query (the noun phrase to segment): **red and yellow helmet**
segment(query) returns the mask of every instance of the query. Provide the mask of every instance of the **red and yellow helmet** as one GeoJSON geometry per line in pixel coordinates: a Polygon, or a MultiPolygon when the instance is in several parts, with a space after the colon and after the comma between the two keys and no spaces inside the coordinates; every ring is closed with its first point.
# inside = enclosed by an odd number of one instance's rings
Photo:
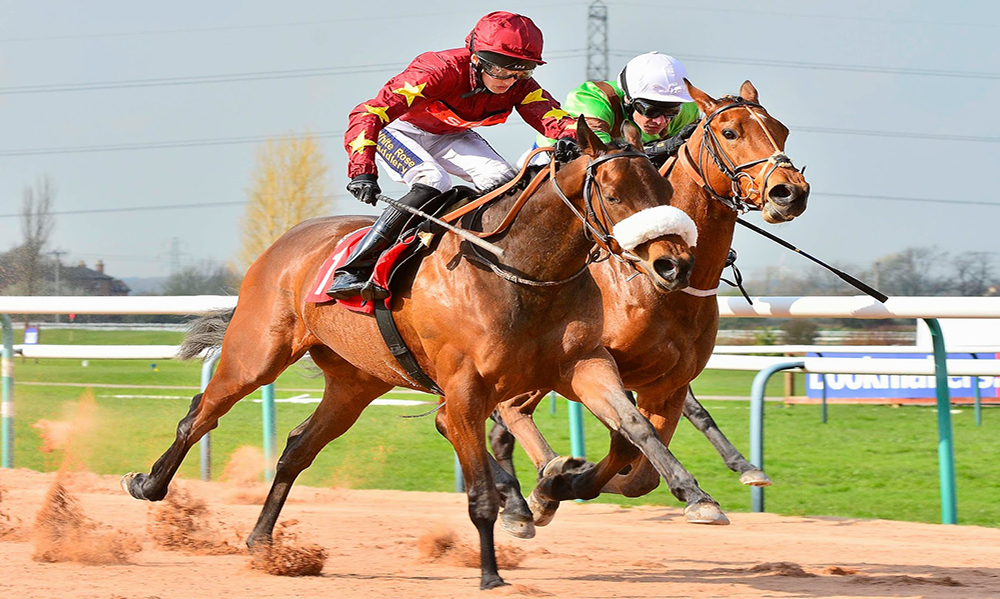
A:
{"type": "Polygon", "coordinates": [[[543,37],[541,31],[528,17],[504,11],[495,11],[481,18],[466,39],[466,44],[471,52],[481,55],[491,62],[505,68],[528,69],[544,63],[542,59],[543,37]]]}

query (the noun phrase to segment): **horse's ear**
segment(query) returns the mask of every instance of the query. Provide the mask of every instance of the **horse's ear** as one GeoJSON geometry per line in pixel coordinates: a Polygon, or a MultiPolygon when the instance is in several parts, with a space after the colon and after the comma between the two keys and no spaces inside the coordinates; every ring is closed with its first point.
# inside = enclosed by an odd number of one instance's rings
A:
{"type": "Polygon", "coordinates": [[[746,79],[740,89],[740,96],[749,102],[756,103],[758,102],[758,93],[756,89],[750,81],[746,79]]]}
{"type": "Polygon", "coordinates": [[[622,130],[625,139],[629,144],[642,151],[643,146],[641,133],[638,128],[630,122],[626,121],[622,126],[622,130]]]}
{"type": "Polygon", "coordinates": [[[695,101],[703,114],[708,115],[714,112],[718,105],[717,101],[707,94],[694,86],[687,78],[683,79],[691,96],[695,101]]]}
{"type": "Polygon", "coordinates": [[[595,157],[606,151],[606,147],[602,140],[593,132],[587,124],[584,115],[581,114],[578,119],[576,128],[578,145],[584,153],[592,157],[595,157]]]}

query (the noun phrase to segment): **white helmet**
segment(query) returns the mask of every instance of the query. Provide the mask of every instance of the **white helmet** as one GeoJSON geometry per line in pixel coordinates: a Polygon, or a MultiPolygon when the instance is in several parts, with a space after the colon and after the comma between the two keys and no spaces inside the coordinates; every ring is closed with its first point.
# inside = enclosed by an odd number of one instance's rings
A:
{"type": "Polygon", "coordinates": [[[687,75],[685,67],[675,58],[654,51],[634,57],[628,62],[619,75],[619,85],[625,93],[625,100],[628,105],[637,99],[660,103],[692,102],[693,100],[688,91],[684,79],[687,75]]]}

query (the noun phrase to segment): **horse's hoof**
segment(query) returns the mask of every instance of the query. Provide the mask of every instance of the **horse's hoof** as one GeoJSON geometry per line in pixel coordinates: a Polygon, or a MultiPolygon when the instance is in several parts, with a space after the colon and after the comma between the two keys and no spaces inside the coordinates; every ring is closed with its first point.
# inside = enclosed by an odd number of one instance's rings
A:
{"type": "Polygon", "coordinates": [[[755,469],[741,473],[739,480],[744,485],[758,487],[772,486],[772,481],[763,471],[755,469]]]}
{"type": "Polygon", "coordinates": [[[535,535],[535,525],[532,519],[525,520],[520,518],[516,518],[512,515],[508,516],[506,511],[500,514],[500,521],[501,529],[514,537],[522,539],[532,539],[535,535]]]}
{"type": "Polygon", "coordinates": [[[688,523],[708,525],[729,525],[730,521],[717,504],[708,502],[701,502],[703,503],[690,504],[685,507],[684,512],[688,523]]]}
{"type": "Polygon", "coordinates": [[[565,471],[568,464],[569,464],[576,459],[571,456],[558,456],[547,463],[543,468],[539,477],[542,478],[562,473],[565,471]]]}
{"type": "Polygon", "coordinates": [[[559,502],[541,498],[534,489],[527,499],[528,506],[533,515],[535,526],[546,526],[552,521],[559,506],[559,502]]]}
{"type": "Polygon", "coordinates": [[[480,590],[488,590],[504,586],[508,584],[498,575],[483,575],[481,579],[480,590]]]}
{"type": "Polygon", "coordinates": [[[143,475],[137,472],[129,472],[122,477],[120,481],[121,486],[124,491],[134,498],[140,500],[145,500],[141,492],[141,477],[138,483],[132,483],[137,478],[143,476],[143,475]],[[138,488],[133,491],[133,485],[138,488]]]}

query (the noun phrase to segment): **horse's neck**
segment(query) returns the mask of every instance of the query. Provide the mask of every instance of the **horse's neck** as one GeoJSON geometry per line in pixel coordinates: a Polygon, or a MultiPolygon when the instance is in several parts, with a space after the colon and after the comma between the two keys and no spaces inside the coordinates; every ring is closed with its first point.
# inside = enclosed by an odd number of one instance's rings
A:
{"type": "MultiPolygon", "coordinates": [[[[505,265],[530,278],[550,281],[564,279],[579,271],[584,265],[593,242],[584,235],[583,224],[563,202],[554,188],[551,180],[546,180],[526,202],[509,229],[496,243],[504,249],[504,256],[500,261],[505,265]]],[[[567,166],[559,175],[559,185],[582,214],[582,174],[576,173],[577,165],[567,166]]],[[[489,230],[500,222],[516,199],[517,193],[493,205],[483,216],[483,230],[489,230]]]]}
{"type": "MultiPolygon", "coordinates": [[[[693,179],[686,169],[676,164],[668,177],[673,189],[671,205],[686,212],[695,222],[698,232],[698,242],[694,249],[695,261],[690,280],[690,286],[699,289],[713,289],[718,286],[733,238],[737,214],[714,197],[693,179]]],[[[702,175],[707,180],[716,179],[715,174],[719,172],[710,160],[702,175]]],[[[690,148],[692,158],[697,162],[701,144],[694,144],[698,147],[690,148]]],[[[700,169],[701,165],[694,165],[700,169]]]]}

